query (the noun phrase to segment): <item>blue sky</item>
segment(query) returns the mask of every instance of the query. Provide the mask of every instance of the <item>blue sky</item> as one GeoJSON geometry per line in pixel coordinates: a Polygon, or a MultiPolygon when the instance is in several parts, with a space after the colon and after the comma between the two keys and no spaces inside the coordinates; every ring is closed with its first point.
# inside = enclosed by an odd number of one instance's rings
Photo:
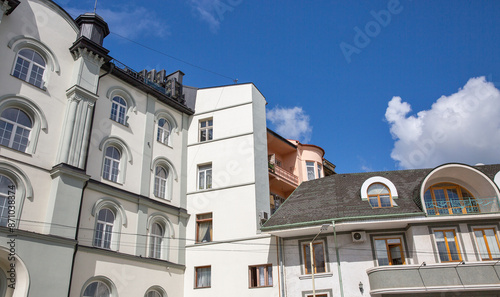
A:
{"type": "MultiPolygon", "coordinates": [[[[112,33],[103,42],[112,57],[137,70],[156,68],[172,72],[179,69],[185,73],[184,84],[199,87],[231,84],[234,77],[240,82],[253,82],[268,100],[268,126],[284,136],[325,148],[327,159],[336,165],[339,173],[433,167],[445,162],[480,163],[500,163],[500,37],[500,1],[412,1],[408,0],[352,1],[320,1],[200,0],[124,1],[98,0],[97,11],[108,23],[112,33]]],[[[93,10],[94,0],[57,0],[59,4],[75,17],[80,13],[93,10]]]]}

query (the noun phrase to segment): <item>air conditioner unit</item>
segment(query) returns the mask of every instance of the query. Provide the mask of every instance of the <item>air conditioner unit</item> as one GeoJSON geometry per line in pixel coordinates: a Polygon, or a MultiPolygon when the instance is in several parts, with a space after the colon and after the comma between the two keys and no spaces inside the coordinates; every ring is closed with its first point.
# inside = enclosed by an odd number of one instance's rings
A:
{"type": "Polygon", "coordinates": [[[363,231],[356,231],[351,233],[353,243],[360,243],[365,241],[366,237],[366,233],[363,231]]]}
{"type": "Polygon", "coordinates": [[[260,211],[259,216],[260,219],[262,223],[263,223],[268,220],[269,216],[269,214],[268,213],[264,211],[260,211]]]}

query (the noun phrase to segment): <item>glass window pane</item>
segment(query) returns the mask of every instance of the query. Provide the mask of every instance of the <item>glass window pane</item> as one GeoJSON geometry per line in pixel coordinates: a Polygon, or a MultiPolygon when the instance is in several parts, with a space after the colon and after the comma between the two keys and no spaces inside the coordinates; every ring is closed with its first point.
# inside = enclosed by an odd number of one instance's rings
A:
{"type": "Polygon", "coordinates": [[[497,239],[495,235],[494,229],[485,229],[484,231],[487,243],[490,250],[491,255],[491,259],[496,259],[494,260],[500,259],[500,252],[497,239]]]}
{"type": "Polygon", "coordinates": [[[375,240],[375,251],[379,266],[385,265],[389,265],[389,260],[387,251],[386,242],[385,240],[375,240]]]}
{"type": "Polygon", "coordinates": [[[315,255],[314,254],[315,268],[315,272],[317,273],[321,273],[326,272],[325,267],[325,261],[324,257],[323,244],[321,243],[319,244],[314,244],[313,247],[315,255]]]}

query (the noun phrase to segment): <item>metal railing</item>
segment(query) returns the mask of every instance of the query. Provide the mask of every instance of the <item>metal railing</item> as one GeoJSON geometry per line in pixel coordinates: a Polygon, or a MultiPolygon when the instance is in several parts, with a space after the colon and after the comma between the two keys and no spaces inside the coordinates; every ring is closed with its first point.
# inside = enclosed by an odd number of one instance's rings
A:
{"type": "Polygon", "coordinates": [[[298,186],[298,176],[297,176],[290,172],[282,168],[271,162],[269,162],[269,171],[275,174],[280,177],[285,179],[293,184],[298,186]]]}
{"type": "Polygon", "coordinates": [[[184,97],[182,93],[182,85],[174,79],[166,79],[161,83],[156,82],[148,78],[145,71],[138,72],[119,61],[115,59],[110,60],[115,66],[115,68],[120,70],[129,76],[140,82],[145,84],[154,89],[174,99],[180,103],[185,104],[184,97]]]}
{"type": "Polygon", "coordinates": [[[426,201],[425,205],[428,215],[449,215],[458,214],[479,213],[498,212],[500,209],[497,197],[477,198],[466,197],[464,198],[451,200],[441,201],[426,201]]]}

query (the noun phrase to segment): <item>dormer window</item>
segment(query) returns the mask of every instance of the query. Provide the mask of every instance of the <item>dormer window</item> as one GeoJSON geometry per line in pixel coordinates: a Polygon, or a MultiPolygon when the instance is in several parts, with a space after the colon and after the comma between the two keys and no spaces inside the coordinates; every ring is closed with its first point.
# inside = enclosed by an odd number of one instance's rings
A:
{"type": "Polygon", "coordinates": [[[367,194],[368,194],[368,198],[370,205],[374,208],[382,208],[391,207],[393,206],[391,197],[391,193],[388,187],[385,185],[381,183],[374,183],[368,187],[367,194]]]}
{"type": "Polygon", "coordinates": [[[472,194],[466,189],[458,185],[450,183],[439,183],[428,188],[425,192],[424,197],[426,209],[429,215],[451,215],[456,214],[479,213],[480,211],[478,203],[472,194]]]}

